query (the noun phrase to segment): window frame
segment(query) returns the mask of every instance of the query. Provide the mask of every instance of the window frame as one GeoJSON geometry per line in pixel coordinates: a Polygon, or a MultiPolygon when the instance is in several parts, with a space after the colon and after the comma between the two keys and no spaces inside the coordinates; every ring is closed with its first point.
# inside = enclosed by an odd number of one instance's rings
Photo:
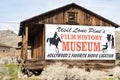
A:
{"type": "Polygon", "coordinates": [[[68,23],[71,22],[77,22],[77,12],[68,12],[68,23]]]}

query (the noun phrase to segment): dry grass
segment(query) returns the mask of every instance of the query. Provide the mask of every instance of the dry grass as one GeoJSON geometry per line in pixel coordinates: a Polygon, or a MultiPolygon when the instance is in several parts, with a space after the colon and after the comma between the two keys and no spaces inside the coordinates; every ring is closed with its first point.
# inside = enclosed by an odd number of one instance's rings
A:
{"type": "Polygon", "coordinates": [[[15,57],[20,56],[20,53],[12,52],[3,52],[5,53],[1,52],[3,53],[0,52],[0,57],[9,57],[7,56],[11,57],[15,57]]]}
{"type": "Polygon", "coordinates": [[[17,56],[20,56],[20,53],[0,53],[0,63],[5,64],[16,63],[17,61],[17,56]]]}

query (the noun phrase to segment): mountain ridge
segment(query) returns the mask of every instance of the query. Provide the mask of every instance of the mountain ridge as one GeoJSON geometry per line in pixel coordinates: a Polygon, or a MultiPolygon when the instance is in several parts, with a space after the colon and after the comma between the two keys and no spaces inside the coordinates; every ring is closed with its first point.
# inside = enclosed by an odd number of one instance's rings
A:
{"type": "Polygon", "coordinates": [[[0,30],[0,43],[2,43],[12,47],[18,47],[18,42],[22,41],[21,40],[21,37],[17,35],[14,31],[10,30],[0,30]]]}

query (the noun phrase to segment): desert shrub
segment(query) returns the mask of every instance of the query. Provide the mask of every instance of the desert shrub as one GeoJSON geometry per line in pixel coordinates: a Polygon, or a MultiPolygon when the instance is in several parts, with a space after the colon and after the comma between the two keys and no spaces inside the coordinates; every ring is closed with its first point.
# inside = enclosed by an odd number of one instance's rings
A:
{"type": "Polygon", "coordinates": [[[94,70],[90,71],[90,72],[86,78],[88,80],[102,80],[107,76],[107,72],[103,71],[95,70],[94,70]]]}
{"type": "Polygon", "coordinates": [[[83,69],[77,68],[78,67],[74,67],[72,68],[68,68],[67,71],[66,76],[67,74],[67,80],[85,80],[87,75],[88,75],[89,72],[87,72],[83,69]]]}
{"type": "Polygon", "coordinates": [[[120,67],[119,66],[115,66],[117,67],[114,67],[112,71],[113,71],[114,78],[115,77],[116,77],[120,79],[120,67]]]}
{"type": "Polygon", "coordinates": [[[85,69],[80,69],[76,67],[70,68],[68,68],[68,65],[64,64],[63,64],[60,62],[53,64],[48,66],[45,68],[44,69],[40,76],[41,79],[46,80],[84,80],[85,78],[88,74],[89,73],[84,70],[85,69]]]}
{"type": "Polygon", "coordinates": [[[63,65],[62,63],[59,63],[61,62],[50,65],[45,68],[44,68],[43,72],[42,72],[40,77],[42,78],[40,79],[47,80],[63,80],[67,77],[66,76],[68,65],[64,65],[66,64],[63,65]]]}
{"type": "Polygon", "coordinates": [[[118,78],[120,78],[120,67],[115,67],[117,68],[112,69],[113,75],[114,73],[113,77],[112,77],[108,75],[112,73],[109,71],[92,70],[89,72],[85,71],[85,69],[81,69],[76,67],[70,68],[69,68],[67,64],[64,64],[60,62],[57,62],[57,63],[50,65],[49,65],[43,69],[43,70],[40,76],[40,79],[45,80],[112,80],[110,79],[115,80],[118,78]]]}

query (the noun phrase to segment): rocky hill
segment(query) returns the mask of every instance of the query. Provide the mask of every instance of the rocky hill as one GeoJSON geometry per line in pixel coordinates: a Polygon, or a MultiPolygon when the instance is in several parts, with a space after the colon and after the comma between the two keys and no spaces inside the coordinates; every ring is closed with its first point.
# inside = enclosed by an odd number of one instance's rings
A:
{"type": "Polygon", "coordinates": [[[17,35],[17,34],[10,30],[0,30],[0,43],[2,43],[12,47],[17,47],[19,41],[20,42],[21,41],[21,37],[17,35]]]}

